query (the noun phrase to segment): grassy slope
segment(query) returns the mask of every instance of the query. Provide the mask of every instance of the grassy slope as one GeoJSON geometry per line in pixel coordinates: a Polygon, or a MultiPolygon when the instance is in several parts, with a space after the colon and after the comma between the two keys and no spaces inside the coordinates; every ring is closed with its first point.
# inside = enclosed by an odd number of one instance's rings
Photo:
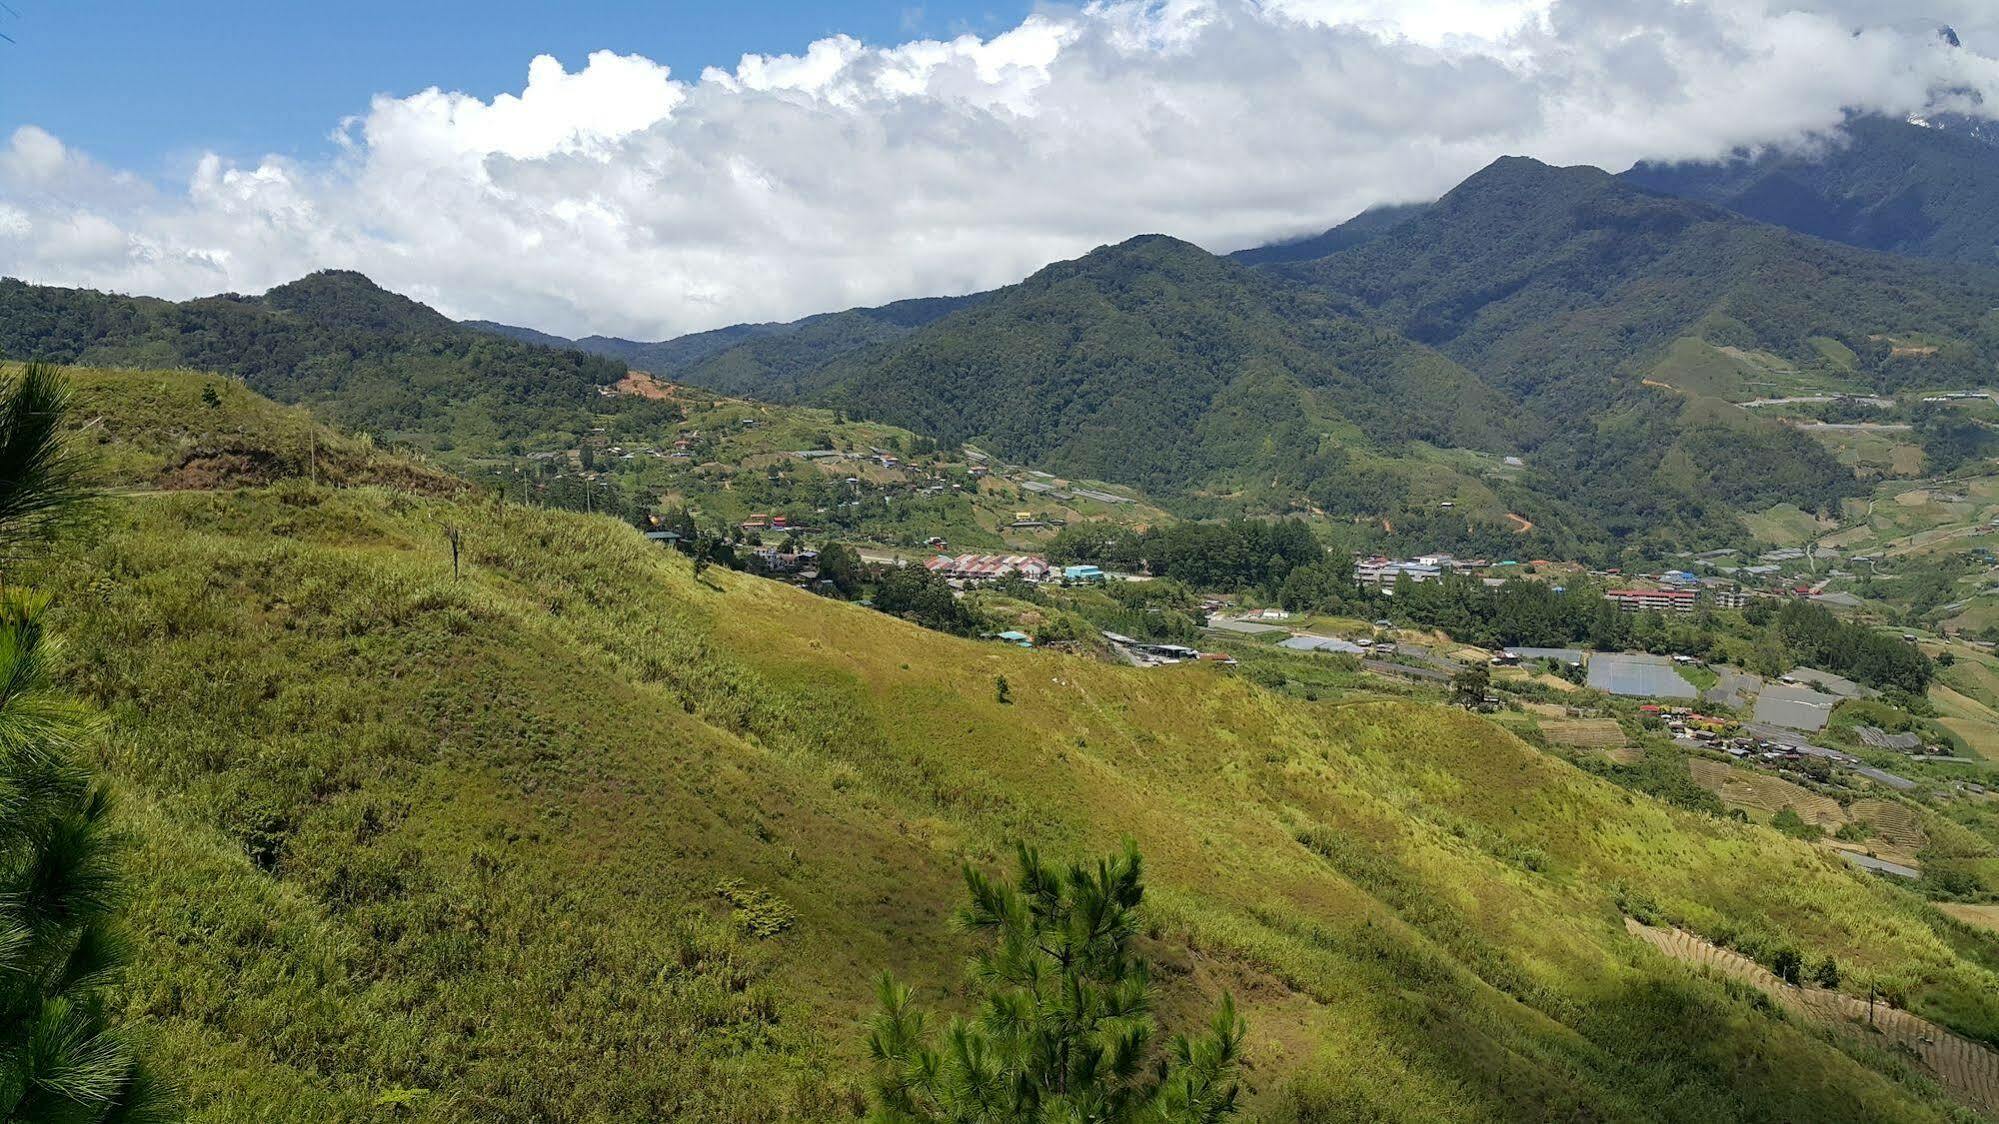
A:
{"type": "MultiPolygon", "coordinates": [[[[463,487],[460,481],[402,455],[385,452],[366,439],[348,436],[321,424],[302,408],[281,406],[228,378],[185,371],[113,371],[70,369],[69,377],[76,394],[75,413],[83,422],[82,442],[93,451],[98,472],[113,486],[173,489],[270,482],[286,477],[307,477],[334,484],[381,484],[430,493],[452,493],[463,487]],[[214,406],[203,400],[204,390],[214,391],[214,406]]],[[[13,373],[0,364],[0,375],[13,373]]]]}
{"type": "Polygon", "coordinates": [[[214,1120],[284,1099],[299,1119],[332,1117],[391,1087],[429,1088],[437,1118],[569,1116],[835,1110],[867,977],[882,965],[948,985],[963,944],[944,934],[957,860],[993,861],[1007,839],[1025,835],[1061,852],[1099,848],[1129,830],[1147,847],[1175,1006],[1223,984],[1245,993],[1267,1096],[1291,1076],[1396,1115],[1514,1118],[1576,1109],[1629,1116],[1677,1084],[1690,1119],[1740,1112],[1738,1097],[1806,1112],[1821,1081],[1884,1112],[1915,1112],[1874,1075],[1643,956],[1621,939],[1608,884],[1635,885],[1699,928],[1769,928],[1906,982],[1922,1007],[1974,1032],[1999,1033],[1993,974],[1951,953],[1923,909],[1775,836],[1673,813],[1588,779],[1474,719],[1409,702],[1300,707],[1202,669],[1150,674],[948,639],[771,584],[727,574],[712,588],[608,522],[515,511],[471,534],[468,578],[451,582],[438,528],[466,511],[383,492],[278,489],[122,503],[107,533],[54,578],[103,596],[66,602],[74,680],[114,714],[107,761],[130,792],[155,862],[138,913],[148,950],[134,1005],[165,1022],[165,1050],[214,1120]],[[726,934],[713,890],[725,876],[771,890],[797,912],[794,930],[761,944],[726,934]],[[1012,707],[991,699],[996,674],[1016,684],[1012,707]]]}
{"type": "Polygon", "coordinates": [[[201,1121],[379,1119],[387,1112],[438,1120],[834,1118],[854,1110],[859,1016],[873,972],[892,966],[948,1005],[967,943],[948,929],[959,861],[995,864],[1016,837],[1075,854],[1136,834],[1152,863],[1153,935],[1169,1021],[1182,1025],[1226,986],[1250,1016],[1255,1106],[1276,1118],[1932,1119],[1939,1103],[1642,949],[1623,933],[1615,885],[1703,934],[1792,940],[1967,1033],[1999,1040],[1999,944],[1949,924],[1913,898],[1773,833],[1678,812],[1594,780],[1471,715],[1351,692],[1314,704],[1269,693],[1211,667],[1143,671],[953,639],[754,578],[690,568],[607,520],[285,480],[270,488],[120,499],[39,578],[58,591],[69,681],[109,712],[103,753],[145,857],[133,912],[141,952],[128,997],[201,1121]],[[748,936],[715,891],[724,878],[774,897],[752,907],[793,924],[765,941],[748,936]],[[444,526],[466,528],[466,573],[451,578],[444,526]]]}

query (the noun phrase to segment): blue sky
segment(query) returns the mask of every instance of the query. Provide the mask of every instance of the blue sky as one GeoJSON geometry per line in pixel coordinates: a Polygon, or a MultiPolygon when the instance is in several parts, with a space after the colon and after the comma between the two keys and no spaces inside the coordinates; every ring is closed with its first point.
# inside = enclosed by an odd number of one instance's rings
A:
{"type": "Polygon", "coordinates": [[[1852,108],[1894,115],[1949,109],[1968,90],[1999,108],[1999,2],[1924,0],[1920,19],[1900,0],[1296,0],[692,0],[522,3],[515,0],[0,0],[21,12],[0,22],[19,44],[0,43],[0,277],[174,297],[263,290],[322,268],[354,269],[454,316],[652,339],[721,326],[992,287],[1135,234],[1169,233],[1216,252],[1324,229],[1373,204],[1435,198],[1502,154],[1619,170],[1638,159],[1711,159],[1742,145],[1822,143],[1852,108]],[[1956,24],[1964,47],[1944,46],[1933,21],[1956,24]]]}
{"type": "Polygon", "coordinates": [[[843,33],[874,43],[1001,30],[1018,22],[1032,6],[1024,0],[671,0],[571,3],[506,0],[353,0],[307,3],[290,0],[5,0],[19,18],[0,10],[0,30],[19,42],[0,42],[0,136],[21,124],[36,124],[105,163],[148,175],[177,174],[202,150],[250,160],[268,152],[309,158],[327,151],[326,136],[341,117],[363,113],[375,92],[405,95],[432,85],[485,97],[520,89],[531,57],[548,52],[575,70],[594,49],[644,54],[691,81],[705,65],[732,67],[743,52],[791,53],[828,34],[843,33]]]}

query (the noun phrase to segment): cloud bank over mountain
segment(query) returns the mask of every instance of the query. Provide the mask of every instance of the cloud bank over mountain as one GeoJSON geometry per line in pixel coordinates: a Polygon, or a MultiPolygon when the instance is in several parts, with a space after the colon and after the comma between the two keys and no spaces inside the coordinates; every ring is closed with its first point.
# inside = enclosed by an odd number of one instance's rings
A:
{"type": "Polygon", "coordinates": [[[573,74],[550,56],[532,59],[521,91],[487,100],[438,89],[378,97],[334,128],[335,156],[320,162],[204,155],[185,182],[163,185],[95,161],[29,122],[0,138],[0,275],[174,297],[262,289],[320,267],[354,268],[446,311],[560,330],[650,337],[1010,282],[1042,264],[1139,232],[1167,231],[1219,251],[1328,226],[1374,203],[1430,198],[1503,153],[1620,168],[1640,158],[1711,158],[1738,146],[1820,143],[1849,110],[1902,114],[1999,106],[1999,17],[1984,0],[1936,0],[1919,20],[1888,0],[1416,0],[1126,0],[1044,10],[997,36],[875,45],[833,36],[788,55],[743,57],[734,68],[682,77],[643,57],[600,51],[573,74]],[[1939,23],[1955,26],[1961,48],[1937,35],[1939,23]]]}

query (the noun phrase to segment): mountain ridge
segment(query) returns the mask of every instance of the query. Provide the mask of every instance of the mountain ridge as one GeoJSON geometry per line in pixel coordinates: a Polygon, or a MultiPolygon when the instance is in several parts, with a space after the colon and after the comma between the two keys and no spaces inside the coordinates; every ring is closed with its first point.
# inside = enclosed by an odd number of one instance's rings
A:
{"type": "Polygon", "coordinates": [[[1621,175],[1629,182],[1664,193],[1715,203],[1756,219],[1847,245],[1939,260],[1989,266],[1999,263],[1999,203],[1993,188],[1999,181],[1999,145],[1969,126],[1954,126],[1947,121],[1919,123],[1869,115],[1849,118],[1818,151],[1737,153],[1721,161],[1666,164],[1643,161],[1621,175]]]}

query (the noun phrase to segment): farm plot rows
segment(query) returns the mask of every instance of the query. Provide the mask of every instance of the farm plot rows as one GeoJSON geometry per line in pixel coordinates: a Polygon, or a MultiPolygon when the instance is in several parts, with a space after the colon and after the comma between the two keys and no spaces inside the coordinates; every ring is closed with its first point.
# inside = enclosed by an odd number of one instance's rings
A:
{"type": "Polygon", "coordinates": [[[1654,927],[1627,918],[1627,929],[1663,954],[1756,987],[1789,1011],[1826,1025],[1859,1032],[1865,1027],[1915,1058],[1930,1075],[1968,1105],[1985,1114],[1999,1114],[1999,1052],[1903,1010],[1821,987],[1787,984],[1753,960],[1679,929],[1654,927]]]}

